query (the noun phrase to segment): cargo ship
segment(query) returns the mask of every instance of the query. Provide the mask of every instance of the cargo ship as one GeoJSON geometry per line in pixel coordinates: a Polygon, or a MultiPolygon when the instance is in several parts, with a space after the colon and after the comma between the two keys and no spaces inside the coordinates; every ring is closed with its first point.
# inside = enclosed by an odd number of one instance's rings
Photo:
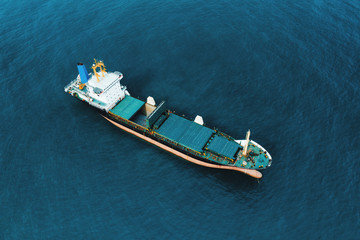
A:
{"type": "Polygon", "coordinates": [[[84,63],[77,63],[78,73],[77,78],[70,82],[63,90],[79,100],[88,104],[98,110],[105,119],[117,127],[179,157],[191,162],[205,167],[238,171],[255,178],[261,178],[262,174],[259,170],[265,169],[271,166],[272,161],[272,157],[261,145],[250,139],[250,129],[246,134],[245,140],[237,140],[229,135],[214,128],[210,128],[205,125],[202,117],[197,115],[193,121],[177,114],[173,111],[167,109],[165,101],[156,104],[154,98],[150,96],[145,101],[131,96],[126,87],[120,83],[123,78],[123,74],[119,72],[106,72],[104,62],[95,60],[89,75],[84,63]]]}

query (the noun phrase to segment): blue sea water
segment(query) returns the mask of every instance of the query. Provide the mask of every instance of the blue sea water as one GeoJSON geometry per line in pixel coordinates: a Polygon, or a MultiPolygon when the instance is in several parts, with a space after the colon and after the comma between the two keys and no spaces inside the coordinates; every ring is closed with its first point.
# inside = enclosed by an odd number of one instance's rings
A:
{"type": "Polygon", "coordinates": [[[286,0],[236,0],[102,1],[37,0],[17,1],[3,0],[0,9],[0,106],[0,239],[360,239],[360,136],[360,83],[360,2],[356,0],[331,1],[313,0],[294,1],[286,0]],[[240,173],[210,169],[191,164],[139,140],[109,124],[92,109],[64,93],[63,87],[77,76],[76,62],[82,61],[89,67],[94,57],[103,60],[109,71],[121,71],[125,76],[123,82],[133,95],[144,99],[151,94],[158,103],[165,98],[170,108],[191,118],[201,114],[207,125],[215,127],[241,140],[250,127],[253,139],[272,153],[273,166],[265,171],[260,182],[240,173]]]}

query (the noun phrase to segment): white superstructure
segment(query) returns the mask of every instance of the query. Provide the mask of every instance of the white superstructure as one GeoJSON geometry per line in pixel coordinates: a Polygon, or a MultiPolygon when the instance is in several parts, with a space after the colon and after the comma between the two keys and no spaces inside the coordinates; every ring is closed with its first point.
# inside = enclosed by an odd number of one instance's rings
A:
{"type": "Polygon", "coordinates": [[[82,100],[87,102],[91,105],[107,112],[108,111],[127,95],[130,95],[126,89],[126,86],[121,85],[120,81],[124,76],[119,72],[104,73],[104,77],[100,76],[98,83],[96,76],[93,74],[89,74],[90,77],[88,81],[82,89],[80,89],[81,82],[80,75],[68,85],[64,88],[65,92],[68,92],[82,100]]]}

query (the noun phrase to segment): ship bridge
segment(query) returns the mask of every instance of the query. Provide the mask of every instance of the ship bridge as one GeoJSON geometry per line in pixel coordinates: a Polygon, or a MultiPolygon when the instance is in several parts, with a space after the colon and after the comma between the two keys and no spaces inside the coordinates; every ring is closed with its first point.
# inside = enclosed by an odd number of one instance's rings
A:
{"type": "Polygon", "coordinates": [[[117,102],[123,99],[127,93],[126,87],[120,84],[120,80],[124,77],[120,72],[106,72],[104,65],[100,60],[99,62],[95,61],[95,63],[92,68],[94,72],[93,74],[88,74],[85,65],[81,63],[78,63],[78,69],[79,73],[78,77],[65,87],[65,92],[67,92],[79,99],[87,102],[91,105],[102,110],[109,111],[109,109],[113,108],[117,102]],[[97,67],[100,67],[100,72],[97,72],[97,67]]]}

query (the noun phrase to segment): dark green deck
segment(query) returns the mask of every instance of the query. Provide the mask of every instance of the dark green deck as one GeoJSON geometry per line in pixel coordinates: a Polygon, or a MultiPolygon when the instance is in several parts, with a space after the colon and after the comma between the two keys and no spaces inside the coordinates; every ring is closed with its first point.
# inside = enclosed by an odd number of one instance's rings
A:
{"type": "Polygon", "coordinates": [[[240,147],[241,146],[237,143],[222,136],[216,135],[215,136],[210,142],[207,146],[206,149],[214,153],[216,153],[226,157],[234,159],[234,155],[236,154],[240,147]]]}
{"type": "Polygon", "coordinates": [[[185,146],[199,152],[203,151],[202,149],[205,145],[211,136],[214,131],[208,128],[186,119],[171,113],[166,121],[161,124],[160,128],[156,132],[164,136],[185,146]]]}
{"type": "Polygon", "coordinates": [[[129,119],[145,104],[144,102],[140,100],[127,95],[126,95],[124,99],[119,102],[110,112],[121,117],[125,119],[129,119]]]}

